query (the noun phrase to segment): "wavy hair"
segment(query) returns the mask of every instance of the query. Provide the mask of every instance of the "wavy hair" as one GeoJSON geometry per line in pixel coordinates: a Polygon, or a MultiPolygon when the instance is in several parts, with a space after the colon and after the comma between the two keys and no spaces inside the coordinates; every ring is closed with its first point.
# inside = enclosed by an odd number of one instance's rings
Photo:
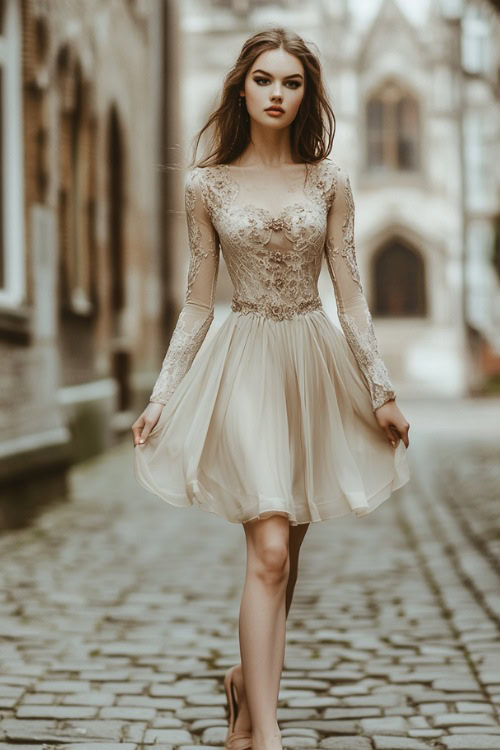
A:
{"type": "Polygon", "coordinates": [[[240,106],[240,91],[244,86],[246,76],[258,56],[264,51],[281,48],[298,58],[303,64],[305,75],[305,89],[303,98],[291,126],[291,148],[294,161],[312,163],[320,161],[330,154],[336,129],[336,121],[323,80],[319,56],[310,49],[299,35],[283,27],[275,27],[255,33],[245,42],[235,63],[225,77],[218,107],[194,137],[194,164],[200,140],[205,131],[212,129],[208,147],[209,152],[196,166],[213,166],[232,162],[244,151],[250,141],[250,119],[244,96],[240,106]]]}

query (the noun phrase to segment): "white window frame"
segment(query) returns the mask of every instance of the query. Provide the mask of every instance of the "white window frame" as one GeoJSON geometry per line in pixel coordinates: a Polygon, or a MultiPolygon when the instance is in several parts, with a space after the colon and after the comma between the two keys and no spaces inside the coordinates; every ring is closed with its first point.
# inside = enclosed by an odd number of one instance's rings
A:
{"type": "Polygon", "coordinates": [[[3,79],[3,96],[2,107],[3,119],[2,128],[3,136],[2,149],[3,172],[0,176],[3,184],[3,221],[4,272],[5,286],[0,289],[0,307],[17,307],[25,301],[25,256],[24,233],[24,171],[21,60],[21,20],[18,0],[5,0],[3,32],[0,36],[0,63],[3,79]]]}

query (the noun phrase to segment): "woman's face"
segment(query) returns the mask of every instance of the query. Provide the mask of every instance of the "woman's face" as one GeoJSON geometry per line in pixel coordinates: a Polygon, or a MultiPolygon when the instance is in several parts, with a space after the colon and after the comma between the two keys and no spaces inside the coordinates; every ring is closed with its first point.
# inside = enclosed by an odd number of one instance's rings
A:
{"type": "Polygon", "coordinates": [[[304,94],[305,78],[303,64],[298,58],[281,48],[276,48],[262,53],[257,57],[246,76],[244,90],[239,93],[245,93],[247,109],[251,118],[264,126],[279,129],[289,126],[295,118],[304,94]],[[273,106],[282,108],[283,112],[279,113],[266,111],[273,106]]]}

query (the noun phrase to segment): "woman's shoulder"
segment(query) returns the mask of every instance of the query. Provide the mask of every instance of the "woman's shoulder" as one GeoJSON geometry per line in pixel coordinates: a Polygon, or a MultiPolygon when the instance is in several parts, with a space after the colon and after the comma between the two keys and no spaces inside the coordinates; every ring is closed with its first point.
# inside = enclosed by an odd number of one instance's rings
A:
{"type": "Polygon", "coordinates": [[[329,157],[325,157],[325,158],[316,163],[320,172],[323,176],[328,177],[332,180],[335,180],[347,174],[344,168],[340,166],[338,162],[334,160],[329,157]]]}
{"type": "Polygon", "coordinates": [[[313,189],[320,194],[322,200],[326,202],[327,208],[330,208],[335,196],[339,182],[342,182],[345,178],[345,172],[339,164],[334,160],[327,157],[315,163],[312,173],[312,179],[313,189]]]}

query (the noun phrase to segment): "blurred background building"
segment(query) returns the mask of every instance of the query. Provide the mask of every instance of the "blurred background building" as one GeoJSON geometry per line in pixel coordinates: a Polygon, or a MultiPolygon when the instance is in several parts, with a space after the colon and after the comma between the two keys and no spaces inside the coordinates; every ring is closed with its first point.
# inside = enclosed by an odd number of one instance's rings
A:
{"type": "MultiPolygon", "coordinates": [[[[211,111],[223,77],[249,34],[269,24],[284,23],[318,46],[338,126],[331,157],[349,171],[355,197],[358,262],[365,292],[372,312],[381,349],[399,393],[408,396],[454,396],[483,391],[490,379],[500,372],[500,285],[498,238],[499,175],[497,170],[499,137],[500,31],[498,11],[490,1],[424,0],[283,0],[273,3],[262,0],[190,0],[182,4],[185,83],[184,132],[192,131],[194,123],[201,125],[211,111]]],[[[336,317],[332,286],[324,265],[319,290],[331,317],[336,317]]],[[[231,297],[230,283],[222,266],[219,299],[231,297]]]]}
{"type": "MultiPolygon", "coordinates": [[[[268,25],[287,25],[318,46],[338,126],[331,157],[349,171],[355,196],[358,263],[384,358],[401,397],[447,397],[494,392],[500,384],[500,288],[499,139],[500,33],[499,8],[490,0],[288,0],[0,0],[0,523],[11,524],[30,507],[65,494],[65,474],[69,464],[105,449],[130,426],[146,404],[184,298],[188,258],[183,199],[184,171],[191,159],[191,139],[215,105],[224,76],[249,34],[268,25]]],[[[231,283],[221,258],[215,319],[207,343],[230,306],[231,283]]],[[[325,266],[320,281],[320,293],[329,314],[336,317],[333,289],[325,266]]]]}

